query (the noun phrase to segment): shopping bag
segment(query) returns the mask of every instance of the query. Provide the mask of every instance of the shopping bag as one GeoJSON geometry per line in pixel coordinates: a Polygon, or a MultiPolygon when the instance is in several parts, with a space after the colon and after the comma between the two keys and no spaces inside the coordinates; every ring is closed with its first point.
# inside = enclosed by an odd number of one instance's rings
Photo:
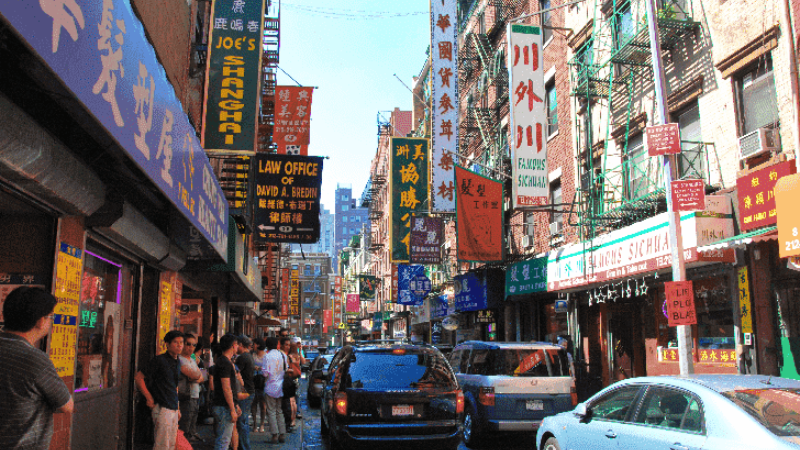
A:
{"type": "Polygon", "coordinates": [[[177,436],[176,441],[175,450],[193,450],[193,448],[187,439],[184,435],[183,431],[179,429],[177,432],[177,436]]]}

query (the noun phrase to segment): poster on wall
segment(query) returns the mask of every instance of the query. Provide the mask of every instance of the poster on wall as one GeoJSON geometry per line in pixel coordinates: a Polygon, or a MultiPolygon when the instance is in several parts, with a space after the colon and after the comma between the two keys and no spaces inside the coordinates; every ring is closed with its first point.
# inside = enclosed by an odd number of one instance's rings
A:
{"type": "Polygon", "coordinates": [[[472,172],[460,166],[456,166],[457,198],[457,214],[456,229],[459,260],[482,262],[502,261],[503,241],[503,185],[499,182],[472,172]]]}
{"type": "Polygon", "coordinates": [[[54,294],[58,301],[54,313],[49,355],[60,377],[74,376],[75,372],[79,308],[81,293],[81,280],[83,269],[83,250],[76,247],[61,243],[57,259],[55,290],[54,294]]]}
{"type": "Polygon", "coordinates": [[[508,27],[509,83],[509,95],[511,110],[512,191],[512,208],[521,208],[547,204],[549,200],[549,188],[547,162],[547,117],[544,100],[545,94],[541,27],[509,23],[508,27]]]}

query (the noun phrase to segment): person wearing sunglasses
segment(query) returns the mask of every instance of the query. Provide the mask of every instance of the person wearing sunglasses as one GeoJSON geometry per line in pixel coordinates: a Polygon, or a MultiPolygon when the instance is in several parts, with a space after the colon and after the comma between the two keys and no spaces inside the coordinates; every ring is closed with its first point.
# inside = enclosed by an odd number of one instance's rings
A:
{"type": "Polygon", "coordinates": [[[183,431],[186,438],[190,440],[203,441],[196,433],[196,426],[199,409],[200,383],[204,382],[205,378],[194,359],[191,357],[195,350],[198,340],[193,334],[185,334],[185,341],[183,349],[180,355],[181,368],[181,372],[183,379],[179,385],[179,399],[181,415],[179,422],[179,429],[183,431]]]}

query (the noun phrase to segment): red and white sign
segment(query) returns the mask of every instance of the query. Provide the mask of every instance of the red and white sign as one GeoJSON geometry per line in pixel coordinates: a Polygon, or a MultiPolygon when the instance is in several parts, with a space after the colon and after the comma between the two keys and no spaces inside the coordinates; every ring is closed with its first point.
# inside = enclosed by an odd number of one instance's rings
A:
{"type": "MultiPolygon", "coordinates": [[[[669,237],[668,216],[666,212],[596,238],[589,242],[570,245],[549,254],[547,271],[548,291],[557,291],[616,279],[629,277],[670,267],[672,263],[669,237]]],[[[706,210],[681,217],[681,227],[684,249],[684,259],[687,264],[706,262],[735,262],[734,249],[719,249],[699,253],[697,247],[708,245],[734,235],[731,204],[726,196],[706,196],[706,210]]]]}
{"type": "Polygon", "coordinates": [[[328,332],[328,328],[331,328],[333,324],[333,315],[332,310],[324,310],[323,313],[323,334],[329,333],[328,332]]]}
{"type": "Polygon", "coordinates": [[[743,232],[777,223],[777,211],[774,188],[779,179],[796,172],[795,160],[789,160],[750,173],[737,179],[736,183],[739,206],[740,226],[743,232]]]}
{"type": "Polygon", "coordinates": [[[668,124],[646,127],[645,131],[646,143],[649,156],[660,156],[672,154],[681,154],[680,130],[678,123],[670,123],[668,124]]]}
{"type": "Polygon", "coordinates": [[[705,208],[705,184],[703,180],[699,179],[689,179],[685,180],[676,180],[671,182],[672,200],[673,211],[703,211],[705,208]]]}
{"type": "Polygon", "coordinates": [[[691,325],[697,324],[697,320],[692,281],[674,281],[665,283],[665,290],[667,307],[668,323],[669,326],[691,325]]]}
{"type": "Polygon", "coordinates": [[[549,200],[549,185],[547,163],[547,118],[544,101],[545,95],[542,42],[542,28],[535,26],[512,24],[508,26],[509,46],[508,50],[510,70],[509,97],[511,101],[511,126],[510,130],[512,146],[512,192],[513,208],[527,207],[547,204],[549,200]]]}
{"type": "Polygon", "coordinates": [[[287,145],[296,146],[308,145],[310,141],[310,118],[313,87],[277,86],[275,97],[275,120],[273,136],[273,143],[278,144],[279,148],[284,148],[288,153],[287,145]]]}

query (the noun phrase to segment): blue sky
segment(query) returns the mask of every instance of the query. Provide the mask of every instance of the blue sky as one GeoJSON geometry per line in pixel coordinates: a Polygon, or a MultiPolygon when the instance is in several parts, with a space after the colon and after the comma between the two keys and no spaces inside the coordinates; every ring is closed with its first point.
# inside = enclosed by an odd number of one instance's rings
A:
{"type": "MultiPolygon", "coordinates": [[[[316,86],[313,96],[309,155],[331,157],[324,162],[322,193],[322,205],[332,211],[337,184],[352,185],[354,197],[360,196],[369,176],[370,163],[377,149],[377,113],[383,111],[390,111],[397,107],[403,110],[411,110],[412,94],[395,78],[394,73],[409,87],[424,65],[430,37],[428,0],[377,1],[371,0],[350,0],[346,2],[333,2],[318,0],[281,0],[280,68],[304,86],[316,86]]],[[[285,74],[278,69],[278,85],[297,85],[285,74]]]]}

